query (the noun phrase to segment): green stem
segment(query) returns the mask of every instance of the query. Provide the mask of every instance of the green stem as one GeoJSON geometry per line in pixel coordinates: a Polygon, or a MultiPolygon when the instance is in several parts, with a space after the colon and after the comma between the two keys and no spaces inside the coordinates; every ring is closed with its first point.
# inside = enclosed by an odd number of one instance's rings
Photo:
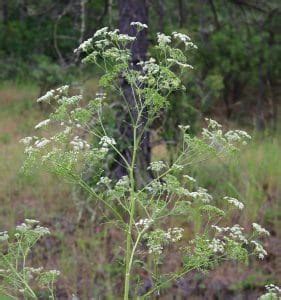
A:
{"type": "Polygon", "coordinates": [[[131,187],[130,198],[130,215],[129,224],[126,237],[126,251],[125,272],[124,295],[124,300],[128,300],[129,298],[129,292],[131,273],[132,263],[133,259],[131,258],[134,252],[133,253],[131,242],[132,244],[132,228],[134,223],[135,207],[135,200],[136,202],[135,193],[134,168],[137,149],[137,128],[138,127],[134,126],[133,131],[133,149],[131,165],[129,171],[130,183],[131,187]]]}

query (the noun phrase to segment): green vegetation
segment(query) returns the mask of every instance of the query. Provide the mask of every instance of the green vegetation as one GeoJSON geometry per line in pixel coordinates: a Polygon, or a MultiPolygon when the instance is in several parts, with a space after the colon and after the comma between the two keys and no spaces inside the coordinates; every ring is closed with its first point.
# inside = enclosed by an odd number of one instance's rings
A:
{"type": "MultiPolygon", "coordinates": [[[[201,139],[188,134],[189,126],[180,126],[183,138],[179,153],[170,167],[165,161],[152,161],[149,168],[155,175],[155,179],[139,186],[141,173],[134,171],[138,155],[139,144],[144,131],[138,131],[143,111],[147,111],[149,117],[146,122],[152,122],[159,110],[168,104],[167,97],[170,89],[180,87],[180,82],[174,73],[167,72],[175,63],[186,68],[186,62],[169,58],[168,54],[174,51],[169,45],[170,37],[158,34],[159,66],[153,59],[143,64],[144,71],[149,70],[144,77],[140,71],[131,70],[126,66],[131,57],[128,52],[119,51],[121,64],[111,59],[110,55],[116,55],[115,43],[123,43],[125,37],[116,33],[109,33],[109,43],[112,38],[112,49],[101,50],[101,55],[106,72],[100,83],[105,87],[122,93],[119,87],[111,84],[119,77],[119,71],[126,75],[131,85],[135,87],[137,114],[136,123],[132,123],[134,135],[133,143],[132,162],[125,159],[113,138],[107,136],[107,129],[102,112],[106,106],[104,94],[98,93],[96,97],[85,106],[78,106],[83,97],[79,95],[69,95],[67,86],[54,90],[39,98],[39,102],[51,102],[54,98],[58,104],[57,110],[50,114],[50,118],[38,123],[35,128],[45,127],[52,123],[60,123],[64,128],[62,132],[53,133],[55,127],[50,132],[53,136],[23,138],[27,159],[24,168],[46,169],[57,176],[61,176],[71,183],[73,188],[80,186],[87,194],[85,202],[89,220],[94,219],[99,223],[106,219],[108,223],[92,247],[94,248],[110,235],[108,231],[114,221],[122,241],[123,231],[126,237],[127,245],[124,254],[118,253],[108,269],[102,264],[107,279],[104,285],[107,291],[102,293],[117,293],[113,287],[116,283],[114,272],[115,268],[124,273],[124,299],[128,299],[132,292],[145,298],[154,292],[166,293],[170,283],[193,270],[214,270],[226,259],[237,260],[248,264],[248,255],[252,253],[263,259],[267,254],[254,235],[243,235],[244,228],[236,224],[231,227],[225,227],[234,219],[237,224],[237,213],[233,212],[222,221],[228,206],[241,210],[248,201],[252,208],[246,220],[240,219],[247,225],[258,216],[260,204],[256,190],[252,195],[238,178],[242,176],[252,176],[247,182],[266,179],[260,175],[260,170],[248,165],[251,160],[241,161],[241,166],[231,162],[225,163],[225,156],[237,150],[236,144],[250,137],[243,131],[228,131],[222,135],[221,125],[212,120],[208,120],[208,129],[203,130],[201,139]],[[128,167],[129,177],[124,176],[112,185],[112,180],[106,176],[106,172],[101,170],[97,183],[92,187],[84,179],[85,165],[93,165],[97,170],[101,168],[101,160],[108,164],[109,148],[116,152],[128,167]],[[163,259],[167,259],[171,248],[182,256],[183,266],[177,271],[161,274],[163,259]],[[146,271],[155,286],[149,290],[140,293],[144,279],[137,273],[138,267],[146,271]],[[90,148],[87,140],[81,138],[83,131],[93,133],[95,148],[90,148]],[[224,166],[219,160],[214,160],[200,168],[200,162],[213,157],[224,158],[224,166]],[[215,200],[205,189],[201,188],[201,182],[205,182],[207,186],[214,190],[215,200]],[[155,69],[162,77],[161,85],[155,84],[155,69]],[[96,127],[88,127],[89,119],[96,116],[96,127]],[[178,247],[172,245],[182,240],[187,233],[187,241],[178,247]],[[141,75],[146,82],[144,87],[137,85],[141,75]],[[226,184],[220,184],[219,179],[228,177],[226,184]],[[199,180],[199,186],[191,175],[191,171],[199,180]],[[219,200],[225,191],[230,197],[224,197],[223,201],[219,200]],[[50,142],[57,144],[48,150],[50,142]],[[231,182],[232,178],[239,184],[234,186],[231,182]],[[183,233],[187,224],[190,229],[183,233]],[[186,166],[189,175],[184,175],[186,166]],[[254,208],[253,197],[257,199],[254,208]],[[243,167],[247,173],[241,174],[243,167]],[[243,194],[243,202],[238,201],[243,194]],[[145,102],[140,101],[143,94],[145,102]],[[170,227],[162,226],[168,222],[170,227]],[[158,101],[154,101],[156,92],[158,101]],[[167,90],[167,95],[160,96],[167,90]],[[99,210],[103,215],[96,215],[99,210]],[[74,148],[69,150],[68,144],[74,148]],[[144,95],[146,89],[150,92],[144,95]],[[253,245],[251,250],[247,245],[253,245]],[[34,145],[30,146],[34,138],[34,145]],[[124,262],[122,256],[126,257],[124,262]]],[[[14,276],[9,276],[9,282],[18,277],[22,281],[15,281],[13,290],[23,293],[25,297],[37,297],[27,281],[27,272],[32,268],[24,264],[21,269],[15,271],[14,276]]],[[[27,229],[27,251],[19,243],[17,248],[24,251],[13,250],[9,264],[13,265],[22,260],[21,253],[24,261],[34,242],[27,229]]],[[[4,111],[3,116],[8,116],[9,112],[20,115],[31,106],[26,104],[17,106],[11,102],[4,111]]],[[[92,54],[92,39],[80,46],[94,63],[98,60],[92,54]]],[[[42,275],[47,278],[46,285],[54,299],[53,288],[54,277],[42,275]]],[[[253,222],[254,232],[267,235],[269,233],[257,224],[253,222]]],[[[86,240],[78,238],[76,242],[79,248],[84,249],[86,240]]],[[[4,241],[8,239],[7,233],[2,231],[1,236],[4,241]]],[[[61,259],[65,262],[64,252],[61,248],[61,259]]],[[[97,37],[107,35],[104,29],[97,37]]],[[[262,164],[262,173],[269,170],[262,164]]],[[[64,240],[59,231],[56,238],[64,240]]],[[[270,142],[270,148],[274,152],[274,143],[270,142]]],[[[270,157],[274,163],[276,158],[271,153],[270,157]]],[[[4,266],[5,274],[11,270],[4,266]]],[[[273,174],[273,178],[278,178],[278,174],[273,174]]],[[[183,59],[179,53],[177,59],[183,59]]],[[[186,40],[184,35],[179,39],[186,40]]],[[[128,113],[132,109],[128,105],[128,113]]],[[[265,277],[265,283],[270,279],[265,277]]],[[[3,292],[9,291],[4,287],[3,292]]],[[[22,225],[17,227],[21,231],[22,225]]],[[[104,259],[109,259],[105,254],[104,259]]]]}
{"type": "Polygon", "coordinates": [[[222,0],[175,1],[163,0],[148,1],[130,0],[82,0],[60,1],[2,0],[0,7],[0,274],[0,299],[180,299],[279,299],[281,281],[281,231],[280,94],[280,1],[222,0]]]}

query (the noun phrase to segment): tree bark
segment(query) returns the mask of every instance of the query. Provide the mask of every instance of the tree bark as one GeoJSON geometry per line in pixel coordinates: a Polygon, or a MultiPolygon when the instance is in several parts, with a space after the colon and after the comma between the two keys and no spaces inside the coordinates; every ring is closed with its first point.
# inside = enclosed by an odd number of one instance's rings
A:
{"type": "MultiPolygon", "coordinates": [[[[119,29],[121,33],[132,35],[136,35],[136,28],[130,25],[131,22],[139,21],[140,22],[146,24],[148,23],[148,5],[147,0],[118,0],[119,16],[119,29]]],[[[151,159],[150,136],[149,131],[145,130],[140,144],[139,155],[140,159],[136,164],[136,174],[140,175],[138,184],[140,185],[146,181],[148,177],[147,168],[151,159]]],[[[146,59],[148,47],[147,30],[143,30],[137,34],[137,39],[133,44],[131,48],[132,56],[132,68],[138,69],[137,63],[146,59]]],[[[118,123],[120,135],[126,139],[126,147],[122,153],[130,163],[131,161],[133,135],[133,131],[130,120],[129,113],[127,113],[125,117],[126,122],[119,117],[117,121],[118,123]]],[[[122,77],[121,82],[121,86],[129,108],[130,112],[134,119],[136,118],[136,105],[132,89],[126,80],[122,77]]],[[[114,174],[118,178],[127,175],[127,171],[121,163],[117,163],[114,174]]],[[[140,124],[139,133],[142,131],[146,122],[146,112],[145,112],[140,124]]]]}
{"type": "Polygon", "coordinates": [[[184,5],[184,1],[182,0],[178,0],[178,4],[179,20],[179,27],[182,28],[184,27],[186,20],[186,13],[184,5]]]}

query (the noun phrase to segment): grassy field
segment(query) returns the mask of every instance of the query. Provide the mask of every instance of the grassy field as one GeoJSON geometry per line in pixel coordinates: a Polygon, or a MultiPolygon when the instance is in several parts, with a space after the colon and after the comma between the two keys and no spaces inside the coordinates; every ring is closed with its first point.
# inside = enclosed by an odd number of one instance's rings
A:
{"type": "MultiPolygon", "coordinates": [[[[18,142],[21,137],[34,133],[33,125],[46,117],[44,112],[37,106],[35,100],[39,92],[35,85],[24,86],[8,84],[1,84],[0,89],[0,215],[0,230],[7,230],[22,222],[24,218],[36,218],[51,229],[52,235],[42,241],[32,258],[34,264],[59,269],[62,275],[57,287],[59,299],[69,299],[72,294],[77,294],[83,299],[97,298],[100,294],[106,295],[106,299],[115,299],[114,292],[122,283],[111,279],[118,274],[121,265],[113,261],[110,257],[118,257],[119,253],[111,253],[114,244],[123,238],[119,231],[107,224],[96,224],[95,214],[90,214],[87,207],[83,207],[82,194],[74,188],[49,175],[40,173],[25,177],[19,174],[23,158],[23,147],[18,142]]],[[[281,140],[279,135],[275,134],[254,135],[252,143],[244,149],[240,156],[226,162],[212,161],[197,166],[190,171],[198,178],[200,185],[209,188],[219,202],[223,195],[233,196],[242,200],[246,207],[242,214],[234,213],[228,217],[234,222],[239,222],[248,229],[255,220],[269,229],[272,235],[265,243],[269,256],[261,264],[251,261],[249,268],[229,263],[208,274],[193,274],[187,276],[180,292],[174,294],[193,295],[195,299],[200,299],[208,292],[209,297],[220,295],[221,299],[232,299],[232,294],[248,294],[254,297],[267,282],[280,283],[281,273],[281,257],[280,253],[281,239],[281,213],[280,208],[281,186],[281,165],[280,154],[281,140]]],[[[154,149],[154,156],[160,155],[160,149],[154,149]]],[[[173,266],[173,256],[168,264],[173,266]]],[[[186,228],[187,232],[193,229],[186,228]]]]}

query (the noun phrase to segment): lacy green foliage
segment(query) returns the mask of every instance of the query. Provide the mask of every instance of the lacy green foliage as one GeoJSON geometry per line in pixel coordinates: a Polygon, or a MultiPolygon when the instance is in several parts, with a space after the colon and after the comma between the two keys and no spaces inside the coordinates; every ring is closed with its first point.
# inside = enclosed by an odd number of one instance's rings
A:
{"type": "MultiPolygon", "coordinates": [[[[240,146],[246,144],[250,137],[246,132],[238,130],[224,132],[216,121],[207,119],[208,127],[203,129],[201,136],[195,137],[188,133],[189,126],[180,126],[181,142],[178,147],[175,160],[172,164],[162,161],[152,162],[148,168],[154,174],[154,179],[139,187],[137,181],[136,166],[143,135],[151,123],[168,104],[172,92],[183,87],[176,71],[192,67],[187,64],[186,51],[190,48],[196,48],[188,36],[174,32],[171,37],[159,33],[155,51],[156,57],[150,57],[147,61],[139,63],[136,69],[131,68],[130,63],[131,55],[126,46],[134,42],[136,38],[103,28],[96,32],[95,36],[85,42],[76,50],[86,52],[85,62],[94,63],[106,72],[99,83],[110,92],[124,97],[124,108],[131,116],[130,126],[133,133],[132,145],[128,145],[132,150],[131,160],[123,156],[118,140],[109,136],[108,129],[104,124],[104,111],[107,106],[104,93],[99,93],[94,100],[84,103],[82,95],[72,95],[67,86],[52,90],[37,100],[49,103],[52,98],[57,101],[57,108],[50,118],[39,123],[34,127],[40,130],[51,126],[59,131],[50,137],[45,129],[43,137],[26,137],[22,141],[26,146],[26,162],[23,170],[35,167],[44,168],[81,187],[89,194],[89,198],[110,222],[115,222],[124,232],[126,239],[124,282],[124,299],[128,299],[130,290],[133,292],[135,263],[141,261],[143,267],[154,280],[155,285],[146,295],[161,290],[161,287],[194,269],[207,270],[228,259],[246,262],[249,254],[255,254],[261,259],[267,254],[260,242],[253,239],[260,235],[264,235],[267,231],[253,224],[254,233],[245,233],[243,228],[236,224],[230,227],[221,227],[217,224],[223,221],[228,211],[217,207],[213,198],[208,191],[197,183],[196,179],[185,173],[186,166],[205,160],[215,155],[221,157],[238,150],[240,146]],[[91,188],[84,178],[85,166],[89,165],[94,169],[105,169],[113,154],[118,157],[126,168],[128,175],[116,180],[110,179],[105,171],[101,172],[101,177],[95,186],[91,188]],[[167,227],[168,219],[181,214],[192,227],[196,222],[196,216],[203,215],[205,220],[194,239],[185,239],[183,227],[167,227]],[[177,272],[163,277],[158,269],[169,253],[170,249],[178,249],[183,261],[183,268],[177,272]],[[119,83],[121,77],[127,78],[135,103],[127,103],[119,83]]],[[[225,196],[224,200],[231,208],[242,210],[245,205],[237,199],[225,196]]],[[[132,23],[140,30],[147,25],[132,23]]]]}
{"type": "Polygon", "coordinates": [[[59,271],[55,270],[45,270],[41,267],[35,268],[29,265],[29,257],[33,247],[34,247],[40,238],[50,233],[48,228],[40,226],[38,221],[34,220],[26,219],[25,222],[17,226],[14,232],[9,233],[5,232],[0,232],[0,292],[9,296],[13,299],[18,299],[23,297],[25,299],[39,299],[39,292],[47,293],[50,299],[55,299],[54,292],[54,285],[59,275],[59,271]]]}

